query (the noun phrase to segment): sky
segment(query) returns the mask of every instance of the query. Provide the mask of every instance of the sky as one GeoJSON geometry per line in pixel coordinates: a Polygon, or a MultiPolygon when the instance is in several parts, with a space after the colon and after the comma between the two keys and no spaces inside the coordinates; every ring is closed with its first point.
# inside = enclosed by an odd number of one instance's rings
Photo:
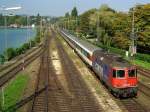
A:
{"type": "Polygon", "coordinates": [[[55,16],[63,16],[66,12],[70,12],[74,6],[76,6],[78,10],[79,14],[83,13],[83,12],[88,10],[92,8],[98,8],[103,4],[107,4],[112,8],[118,11],[127,11],[132,7],[136,5],[134,4],[143,4],[150,3],[150,0],[0,0],[0,7],[5,6],[5,7],[20,6],[22,7],[22,9],[18,11],[15,11],[15,13],[20,14],[37,15],[37,13],[40,13],[40,15],[55,16]]]}

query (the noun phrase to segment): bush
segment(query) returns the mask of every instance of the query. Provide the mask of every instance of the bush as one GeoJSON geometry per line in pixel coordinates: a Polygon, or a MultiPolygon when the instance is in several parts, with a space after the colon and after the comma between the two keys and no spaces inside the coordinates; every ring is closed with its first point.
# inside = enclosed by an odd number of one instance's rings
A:
{"type": "Polygon", "coordinates": [[[150,63],[150,55],[146,54],[143,54],[137,53],[135,56],[136,59],[148,62],[150,63]]]}
{"type": "Polygon", "coordinates": [[[36,42],[32,40],[30,41],[31,47],[34,47],[36,44],[36,42]]]}
{"type": "Polygon", "coordinates": [[[108,48],[111,50],[109,51],[120,55],[125,56],[125,52],[127,51],[124,50],[112,47],[108,48]]]}
{"type": "Polygon", "coordinates": [[[19,55],[24,53],[24,51],[22,47],[18,48],[16,48],[16,55],[19,55]]]}
{"type": "Polygon", "coordinates": [[[24,43],[21,48],[22,48],[23,52],[24,52],[28,49],[30,48],[30,44],[28,43],[24,43]]]}
{"type": "Polygon", "coordinates": [[[40,37],[38,35],[35,39],[35,42],[38,43],[40,42],[40,37]]]}
{"type": "Polygon", "coordinates": [[[9,48],[4,52],[4,56],[6,60],[9,60],[16,56],[16,52],[15,49],[11,48],[9,48]]]}
{"type": "Polygon", "coordinates": [[[0,64],[4,64],[5,60],[5,57],[2,55],[0,55],[0,64]]]}

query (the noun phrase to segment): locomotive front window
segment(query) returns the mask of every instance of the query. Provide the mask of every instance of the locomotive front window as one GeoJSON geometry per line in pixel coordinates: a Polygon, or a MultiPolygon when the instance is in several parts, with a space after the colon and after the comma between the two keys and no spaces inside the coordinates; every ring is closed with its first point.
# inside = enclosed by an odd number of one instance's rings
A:
{"type": "Polygon", "coordinates": [[[125,71],[123,70],[117,70],[117,77],[120,78],[124,78],[125,76],[125,71]]]}
{"type": "Polygon", "coordinates": [[[113,70],[113,78],[116,78],[116,70],[113,70]]]}
{"type": "Polygon", "coordinates": [[[136,70],[135,69],[133,70],[128,70],[128,76],[131,77],[136,77],[136,70]]]}

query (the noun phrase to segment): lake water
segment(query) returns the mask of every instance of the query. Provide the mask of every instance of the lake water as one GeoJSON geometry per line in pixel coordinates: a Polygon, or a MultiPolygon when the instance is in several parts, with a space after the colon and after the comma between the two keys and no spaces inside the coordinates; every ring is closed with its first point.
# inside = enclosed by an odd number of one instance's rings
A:
{"type": "Polygon", "coordinates": [[[36,29],[10,29],[4,30],[6,29],[0,29],[0,54],[2,54],[6,48],[11,48],[9,47],[15,48],[19,47],[23,44],[27,42],[29,42],[27,41],[35,37],[36,33],[36,29]]]}

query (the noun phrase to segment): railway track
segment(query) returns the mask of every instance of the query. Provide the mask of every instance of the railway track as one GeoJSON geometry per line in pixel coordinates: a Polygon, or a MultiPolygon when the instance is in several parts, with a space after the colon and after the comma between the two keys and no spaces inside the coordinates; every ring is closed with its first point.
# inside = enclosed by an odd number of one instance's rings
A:
{"type": "Polygon", "coordinates": [[[123,105],[125,109],[125,111],[128,110],[126,111],[133,112],[148,112],[135,98],[132,98],[128,99],[123,99],[119,100],[120,103],[120,100],[123,105]]]}
{"type": "MultiPolygon", "coordinates": [[[[103,85],[104,90],[107,91],[112,98],[112,99],[116,101],[119,106],[121,107],[122,111],[123,111],[127,112],[125,111],[132,112],[149,112],[144,106],[139,103],[141,102],[138,102],[136,98],[120,98],[120,99],[115,96],[109,91],[105,85],[103,85]]],[[[149,90],[149,88],[143,84],[141,83],[139,84],[140,86],[139,92],[140,91],[144,94],[149,97],[150,95],[148,94],[149,90]]],[[[101,83],[100,80],[96,74],[90,69],[90,72],[93,74],[95,74],[95,79],[100,83],[101,83]]]]}
{"type": "MultiPolygon", "coordinates": [[[[141,105],[139,101],[138,102],[136,98],[116,98],[116,96],[115,96],[109,91],[105,85],[101,86],[103,87],[105,91],[107,91],[114,101],[116,101],[119,106],[122,110],[123,111],[127,112],[125,111],[132,112],[149,112],[149,110],[148,110],[142,105],[141,105]]],[[[148,86],[146,86],[141,83],[140,84],[140,88],[139,92],[140,91],[144,94],[149,97],[150,95],[148,94],[149,88],[146,87],[148,86]]],[[[99,78],[94,72],[90,69],[91,74],[95,74],[96,75],[92,75],[96,77],[94,78],[100,83],[101,83],[99,78]]]]}
{"type": "Polygon", "coordinates": [[[37,112],[41,111],[44,112],[48,112],[48,104],[47,106],[48,102],[47,104],[48,100],[47,102],[48,94],[48,79],[47,81],[48,77],[48,67],[47,69],[48,65],[48,57],[45,55],[41,57],[42,59],[41,58],[41,63],[39,72],[37,82],[36,91],[35,89],[35,95],[33,99],[32,107],[31,112],[37,112]],[[37,92],[43,88],[45,88],[45,91],[44,91],[40,94],[37,96],[36,94],[39,93],[37,92]]]}
{"type": "Polygon", "coordinates": [[[0,72],[5,70],[12,66],[17,62],[22,60],[22,57],[26,57],[30,55],[34,52],[36,52],[37,49],[40,49],[38,48],[42,46],[41,45],[37,48],[33,48],[33,49],[26,52],[24,56],[23,55],[23,54],[17,57],[17,59],[15,58],[10,61],[14,61],[13,62],[5,66],[1,66],[0,68],[0,72]]]}
{"type": "Polygon", "coordinates": [[[38,57],[42,54],[43,50],[41,48],[41,50],[35,53],[31,56],[29,58],[25,59],[24,63],[20,63],[17,65],[13,67],[2,75],[0,77],[0,87],[2,87],[4,85],[11,79],[20,71],[24,68],[22,67],[26,67],[27,66],[38,57]]]}
{"type": "MultiPolygon", "coordinates": [[[[107,92],[111,95],[109,96],[112,96],[113,100],[114,100],[119,104],[123,111],[136,112],[148,112],[148,110],[146,110],[146,108],[137,101],[136,98],[132,98],[122,99],[118,99],[110,93],[110,92],[104,85],[103,88],[107,91],[109,91],[107,92]]],[[[148,92],[149,88],[146,88],[148,87],[142,84],[140,84],[140,88],[143,93],[147,95],[148,95],[148,92]]],[[[100,84],[100,80],[99,79],[94,72],[90,69],[90,72],[93,74],[95,74],[95,78],[100,84]]],[[[88,68],[90,67],[88,66],[87,66],[88,68]]],[[[59,48],[61,48],[60,46],[59,48]]],[[[69,67],[68,69],[70,69],[69,67]]]]}
{"type": "Polygon", "coordinates": [[[56,39],[56,35],[53,31],[52,36],[49,45],[51,45],[51,41],[53,41],[54,46],[55,44],[55,49],[57,49],[59,57],[62,57],[59,59],[53,56],[54,51],[53,50],[50,46],[49,54],[50,56],[47,55],[42,57],[41,66],[39,71],[37,83],[36,90],[37,91],[43,88],[47,89],[42,93],[38,95],[35,95],[32,106],[31,112],[45,112],[43,111],[50,112],[101,112],[102,110],[94,99],[96,99],[94,97],[84,82],[75,66],[68,55],[63,48],[59,40],[56,39]],[[63,72],[59,74],[56,70],[56,69],[53,62],[55,60],[59,60],[61,63],[63,68],[63,72]],[[63,78],[61,77],[65,77],[67,85],[67,87],[63,85],[64,82],[59,78],[63,78]]]}
{"type": "MultiPolygon", "coordinates": [[[[53,30],[51,39],[52,38],[57,48],[59,57],[61,56],[60,61],[62,65],[63,73],[59,74],[56,74],[56,72],[53,63],[52,65],[52,60],[59,60],[59,59],[51,57],[48,56],[47,53],[43,53],[46,55],[42,57],[41,65],[37,82],[36,92],[43,88],[45,88],[44,92],[41,93],[37,96],[35,91],[35,95],[31,111],[34,112],[42,111],[51,112],[99,112],[103,111],[102,109],[97,103],[91,92],[87,86],[86,85],[79,72],[70,58],[64,49],[60,40],[55,37],[57,37],[55,32],[53,30]],[[70,94],[69,95],[66,89],[62,84],[59,78],[62,75],[64,75],[67,81],[68,90],[70,94]]],[[[123,110],[127,110],[130,112],[147,112],[147,110],[135,99],[137,98],[121,99],[117,99],[111,94],[110,94],[114,100],[116,100],[118,104],[122,106],[123,110]]],[[[49,49],[50,54],[52,53],[51,49],[50,51],[49,49]]],[[[103,88],[107,91],[108,91],[105,87],[103,88]]],[[[97,78],[95,79],[99,81],[97,78]]]]}
{"type": "MultiPolygon", "coordinates": [[[[105,85],[103,85],[103,87],[107,92],[108,90],[109,95],[113,98],[113,101],[114,99],[117,103],[122,109],[122,110],[126,112],[126,111],[131,112],[149,112],[149,110],[148,110],[142,105],[141,104],[136,98],[120,98],[120,99],[115,96],[109,91],[105,85]]],[[[143,93],[145,95],[149,97],[150,97],[149,93],[150,89],[150,88],[149,88],[143,84],[139,82],[139,91],[143,93]]],[[[100,83],[101,83],[99,78],[90,68],[90,72],[93,74],[95,74],[95,79],[100,83]]]]}
{"type": "Polygon", "coordinates": [[[138,70],[138,73],[147,77],[148,78],[150,78],[150,70],[142,68],[138,66],[136,66],[138,70]]]}
{"type": "MultiPolygon", "coordinates": [[[[56,44],[58,51],[59,56],[61,57],[60,60],[62,64],[63,68],[63,70],[65,73],[69,88],[69,92],[70,91],[72,95],[68,100],[71,100],[70,107],[70,111],[67,112],[99,112],[103,111],[101,107],[98,105],[96,100],[92,93],[89,89],[85,83],[86,82],[82,79],[81,75],[75,66],[72,60],[68,55],[64,49],[61,42],[60,41],[56,36],[55,32],[53,32],[53,34],[56,39],[56,44]]],[[[66,106],[67,108],[67,105],[66,106]]]]}
{"type": "Polygon", "coordinates": [[[139,91],[143,92],[142,93],[150,98],[150,93],[149,95],[150,91],[150,88],[142,83],[141,82],[137,82],[139,83],[138,87],[139,85],[139,91]]]}
{"type": "Polygon", "coordinates": [[[49,39],[47,38],[48,40],[45,40],[45,52],[44,50],[42,57],[41,55],[41,60],[39,72],[37,77],[37,81],[35,90],[35,94],[33,100],[31,110],[28,111],[33,112],[48,112],[48,94],[49,80],[49,39]],[[43,89],[44,88],[45,88],[43,92],[39,94],[39,91],[43,89]]]}

